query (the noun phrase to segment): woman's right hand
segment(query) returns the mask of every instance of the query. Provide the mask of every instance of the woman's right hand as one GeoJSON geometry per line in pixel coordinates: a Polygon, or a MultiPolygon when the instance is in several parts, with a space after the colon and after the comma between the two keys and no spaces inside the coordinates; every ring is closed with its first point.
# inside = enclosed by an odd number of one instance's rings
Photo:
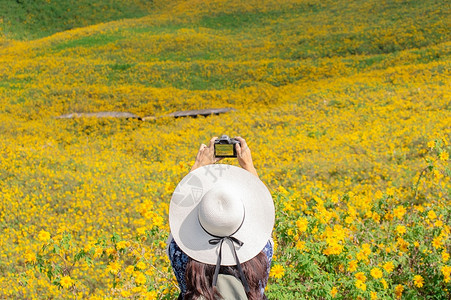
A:
{"type": "Polygon", "coordinates": [[[210,141],[209,146],[204,145],[206,144],[201,144],[200,148],[197,154],[194,165],[191,169],[191,171],[193,171],[198,168],[202,167],[206,165],[213,164],[221,160],[223,158],[216,158],[214,154],[214,143],[217,138],[218,137],[212,137],[210,141]]]}
{"type": "Polygon", "coordinates": [[[245,140],[241,137],[236,137],[234,138],[240,142],[240,144],[236,144],[236,148],[237,158],[239,163],[242,168],[248,171],[258,177],[258,175],[253,163],[251,152],[245,140]]]}

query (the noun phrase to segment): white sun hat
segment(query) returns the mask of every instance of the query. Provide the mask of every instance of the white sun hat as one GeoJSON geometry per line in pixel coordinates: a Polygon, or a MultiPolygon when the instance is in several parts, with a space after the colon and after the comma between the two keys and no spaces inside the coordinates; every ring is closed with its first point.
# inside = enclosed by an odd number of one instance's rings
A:
{"type": "Polygon", "coordinates": [[[275,214],[273,199],[265,184],[256,176],[241,168],[223,164],[213,164],[196,169],[185,176],[176,188],[172,196],[169,211],[169,221],[172,236],[179,247],[191,258],[206,264],[229,266],[238,265],[253,258],[264,248],[271,236],[274,224],[275,214]]]}

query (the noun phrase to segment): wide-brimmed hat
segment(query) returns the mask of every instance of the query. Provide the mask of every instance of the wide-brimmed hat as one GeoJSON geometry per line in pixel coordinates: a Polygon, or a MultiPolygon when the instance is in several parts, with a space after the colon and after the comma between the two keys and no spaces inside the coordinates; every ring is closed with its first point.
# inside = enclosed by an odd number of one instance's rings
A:
{"type": "Polygon", "coordinates": [[[172,236],[177,244],[189,257],[203,263],[230,266],[245,262],[256,256],[264,247],[270,238],[274,224],[275,216],[274,205],[271,194],[263,182],[256,176],[241,168],[223,164],[213,164],[196,169],[185,176],[177,186],[172,196],[169,211],[169,219],[172,236]]]}

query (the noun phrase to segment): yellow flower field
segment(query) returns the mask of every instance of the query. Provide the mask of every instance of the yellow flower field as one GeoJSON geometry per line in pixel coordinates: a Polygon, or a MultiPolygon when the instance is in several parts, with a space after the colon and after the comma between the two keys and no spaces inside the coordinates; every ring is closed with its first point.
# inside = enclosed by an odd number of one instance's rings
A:
{"type": "MultiPolygon", "coordinates": [[[[258,173],[272,193],[276,205],[275,252],[267,294],[269,299],[421,299],[431,295],[443,300],[451,298],[451,218],[449,153],[451,135],[450,22],[445,9],[446,1],[307,0],[160,1],[150,16],[105,23],[61,32],[38,40],[16,41],[0,34],[0,299],[176,299],[179,290],[164,250],[169,232],[167,214],[171,195],[178,182],[189,172],[199,145],[218,135],[241,136],[248,141],[258,173]],[[57,119],[62,114],[124,110],[142,117],[156,116],[150,120],[99,118],[57,119]],[[225,114],[194,118],[172,118],[164,116],[176,110],[230,107],[237,110],[225,114]]],[[[233,159],[224,162],[237,165],[233,159]]]]}

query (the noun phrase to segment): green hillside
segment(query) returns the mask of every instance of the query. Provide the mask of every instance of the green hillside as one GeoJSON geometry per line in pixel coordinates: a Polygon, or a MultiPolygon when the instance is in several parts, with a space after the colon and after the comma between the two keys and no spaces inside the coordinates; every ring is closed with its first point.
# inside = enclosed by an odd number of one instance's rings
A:
{"type": "Polygon", "coordinates": [[[134,18],[146,15],[153,11],[155,6],[152,0],[136,0],[128,1],[104,0],[98,1],[76,0],[0,0],[0,26],[3,30],[3,34],[8,38],[13,39],[34,39],[44,37],[58,32],[105,22],[127,18],[134,18]]]}

